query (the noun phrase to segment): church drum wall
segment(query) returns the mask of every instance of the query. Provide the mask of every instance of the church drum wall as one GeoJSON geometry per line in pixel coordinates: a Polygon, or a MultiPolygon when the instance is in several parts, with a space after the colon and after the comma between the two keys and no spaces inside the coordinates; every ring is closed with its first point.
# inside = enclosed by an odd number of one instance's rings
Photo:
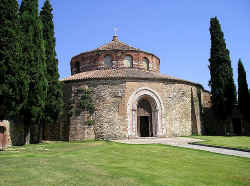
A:
{"type": "Polygon", "coordinates": [[[88,71],[101,69],[105,69],[104,64],[104,58],[107,54],[108,55],[112,56],[112,60],[113,64],[112,68],[116,69],[120,68],[124,68],[124,57],[128,55],[132,57],[133,61],[133,68],[142,69],[144,68],[143,63],[144,58],[147,58],[149,61],[149,69],[150,71],[159,72],[160,70],[160,59],[152,54],[146,53],[142,51],[130,51],[132,50],[124,51],[119,50],[111,51],[113,50],[109,50],[107,51],[97,51],[84,53],[72,58],[71,63],[71,71],[72,75],[78,73],[76,68],[76,64],[78,61],[79,65],[79,68],[80,72],[84,72],[88,71]]]}
{"type": "MultiPolygon", "coordinates": [[[[127,105],[129,97],[138,89],[144,87],[148,87],[157,93],[162,98],[164,109],[164,113],[162,113],[162,125],[166,128],[165,137],[178,136],[187,136],[193,134],[201,134],[200,110],[201,102],[200,104],[199,92],[200,88],[194,85],[168,81],[168,80],[161,81],[129,80],[86,80],[88,81],[72,82],[65,82],[66,85],[72,87],[72,95],[77,88],[85,88],[87,87],[93,91],[93,99],[96,106],[96,112],[93,118],[96,122],[95,134],[94,131],[92,126],[88,126],[84,120],[84,113],[75,114],[71,117],[69,125],[69,140],[72,141],[76,140],[93,139],[96,133],[97,138],[105,139],[128,138],[128,120],[127,105]]],[[[129,136],[133,138],[138,136],[129,136]]]]}

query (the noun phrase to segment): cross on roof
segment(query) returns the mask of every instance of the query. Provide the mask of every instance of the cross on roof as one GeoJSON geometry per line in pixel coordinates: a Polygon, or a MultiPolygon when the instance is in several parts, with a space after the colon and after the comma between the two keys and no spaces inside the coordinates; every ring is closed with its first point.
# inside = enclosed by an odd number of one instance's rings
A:
{"type": "Polygon", "coordinates": [[[114,31],[114,36],[117,36],[117,32],[118,30],[115,26],[114,31]]]}

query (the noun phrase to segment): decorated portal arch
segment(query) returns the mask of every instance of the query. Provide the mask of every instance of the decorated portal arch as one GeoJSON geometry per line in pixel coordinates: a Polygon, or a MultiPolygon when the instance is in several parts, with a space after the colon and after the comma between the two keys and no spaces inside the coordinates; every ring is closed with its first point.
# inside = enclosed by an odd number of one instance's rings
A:
{"type": "Polygon", "coordinates": [[[130,96],[127,106],[128,120],[128,138],[139,137],[158,137],[165,136],[166,134],[166,125],[163,117],[164,109],[163,103],[161,98],[157,92],[147,87],[143,87],[138,89],[130,96]]]}

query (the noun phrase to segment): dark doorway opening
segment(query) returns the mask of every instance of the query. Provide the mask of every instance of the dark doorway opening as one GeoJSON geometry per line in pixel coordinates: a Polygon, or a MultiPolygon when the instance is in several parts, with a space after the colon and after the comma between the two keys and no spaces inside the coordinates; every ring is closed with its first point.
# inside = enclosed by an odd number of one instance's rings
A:
{"type": "Polygon", "coordinates": [[[233,130],[235,135],[242,135],[241,118],[240,120],[240,118],[237,118],[233,119],[233,130]]]}
{"type": "Polygon", "coordinates": [[[141,137],[150,137],[149,128],[149,116],[140,116],[140,131],[141,137]]]}
{"type": "Polygon", "coordinates": [[[152,118],[153,114],[152,113],[152,109],[151,105],[149,101],[146,97],[144,97],[138,102],[137,109],[137,133],[138,137],[152,137],[154,136],[153,125],[152,118]]]}
{"type": "Polygon", "coordinates": [[[4,134],[5,132],[5,127],[4,126],[0,126],[0,133],[4,134]]]}
{"type": "Polygon", "coordinates": [[[7,139],[6,141],[6,136],[4,135],[5,131],[5,127],[4,126],[0,126],[0,150],[3,150],[6,145],[7,139]]]}

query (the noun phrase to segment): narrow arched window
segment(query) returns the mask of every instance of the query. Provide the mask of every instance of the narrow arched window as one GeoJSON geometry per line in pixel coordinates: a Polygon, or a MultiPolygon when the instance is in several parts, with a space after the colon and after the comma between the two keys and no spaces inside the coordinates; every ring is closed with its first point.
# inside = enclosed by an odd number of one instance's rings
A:
{"type": "Polygon", "coordinates": [[[143,67],[145,70],[149,70],[149,60],[146,58],[144,58],[143,61],[143,67]]]}
{"type": "Polygon", "coordinates": [[[80,73],[80,63],[77,61],[75,64],[76,73],[80,73]]]}
{"type": "Polygon", "coordinates": [[[110,55],[106,55],[104,58],[104,67],[107,68],[111,68],[113,65],[112,60],[112,56],[110,55]]]}
{"type": "Polygon", "coordinates": [[[133,60],[132,56],[128,55],[127,54],[124,58],[123,63],[125,68],[126,67],[133,67],[133,60]]]}

